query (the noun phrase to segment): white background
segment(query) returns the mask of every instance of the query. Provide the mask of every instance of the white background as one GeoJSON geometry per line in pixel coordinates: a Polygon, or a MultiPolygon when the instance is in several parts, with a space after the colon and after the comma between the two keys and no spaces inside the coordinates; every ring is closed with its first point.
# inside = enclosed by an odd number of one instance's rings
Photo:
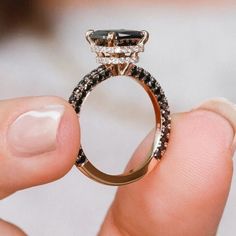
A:
{"type": "MultiPolygon", "coordinates": [[[[185,9],[162,7],[137,9],[133,7],[121,7],[117,9],[99,7],[82,10],[74,9],[58,15],[55,35],[47,40],[31,35],[19,35],[0,44],[0,98],[4,99],[18,96],[39,95],[57,95],[67,99],[77,82],[87,73],[96,67],[94,55],[90,51],[84,35],[87,29],[125,28],[132,29],[147,29],[150,34],[150,40],[147,45],[145,53],[139,55],[141,59],[139,65],[151,72],[159,81],[167,94],[173,112],[188,110],[206,98],[224,96],[236,103],[236,7],[221,8],[185,9]]],[[[36,236],[95,235],[112,200],[115,192],[115,188],[98,184],[85,177],[74,167],[64,178],[53,183],[19,192],[0,203],[0,217],[15,223],[20,226],[30,235],[36,236]]],[[[121,170],[137,145],[153,125],[153,114],[152,109],[144,92],[133,83],[127,80],[112,80],[103,86],[99,87],[88,102],[82,122],[82,137],[87,150],[93,161],[106,170],[111,165],[111,171],[121,170]]],[[[236,232],[236,180],[234,179],[226,209],[217,235],[235,236],[236,232]]]]}

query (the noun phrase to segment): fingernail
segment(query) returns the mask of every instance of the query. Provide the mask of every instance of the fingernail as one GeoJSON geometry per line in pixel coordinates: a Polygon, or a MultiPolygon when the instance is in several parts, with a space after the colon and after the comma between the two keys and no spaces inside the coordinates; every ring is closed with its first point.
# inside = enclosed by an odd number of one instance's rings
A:
{"type": "Polygon", "coordinates": [[[42,107],[38,109],[28,111],[20,115],[10,126],[8,132],[7,139],[10,148],[14,155],[19,156],[32,156],[55,150],[57,142],[57,133],[60,122],[64,112],[64,105],[47,105],[49,106],[42,107]]]}
{"type": "MultiPolygon", "coordinates": [[[[218,97],[220,98],[215,98],[204,101],[204,102],[194,109],[200,109],[198,108],[205,109],[215,112],[219,114],[229,121],[229,122],[233,128],[235,133],[236,133],[236,104],[233,103],[227,99],[222,97],[218,97]]],[[[232,146],[233,151],[235,151],[236,149],[236,136],[234,136],[234,138],[232,146]]]]}

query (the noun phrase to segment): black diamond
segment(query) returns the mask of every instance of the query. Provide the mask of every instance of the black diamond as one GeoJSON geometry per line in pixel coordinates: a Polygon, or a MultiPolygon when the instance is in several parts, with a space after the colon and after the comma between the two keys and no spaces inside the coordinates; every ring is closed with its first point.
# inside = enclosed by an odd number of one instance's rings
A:
{"type": "Polygon", "coordinates": [[[161,150],[159,149],[154,153],[154,157],[157,159],[160,159],[161,157],[161,150]]]}
{"type": "Polygon", "coordinates": [[[160,102],[160,108],[164,110],[167,110],[169,108],[167,103],[166,102],[162,102],[161,104],[160,102]]]}
{"type": "Polygon", "coordinates": [[[78,157],[76,161],[76,165],[79,165],[85,162],[86,161],[86,157],[85,157],[84,153],[80,154],[79,153],[78,157]]]}
{"type": "Polygon", "coordinates": [[[85,90],[88,91],[91,89],[91,85],[88,83],[84,85],[85,90]]]}
{"type": "Polygon", "coordinates": [[[111,75],[109,70],[106,70],[105,73],[106,78],[110,77],[110,75],[111,75]]]}
{"type": "MultiPolygon", "coordinates": [[[[146,84],[150,81],[150,76],[146,75],[143,79],[146,84]]],[[[148,85],[149,85],[149,84],[148,83],[148,85]]]]}
{"type": "Polygon", "coordinates": [[[71,102],[76,100],[76,99],[73,93],[72,94],[69,99],[70,104],[71,102]]]}
{"type": "Polygon", "coordinates": [[[151,90],[153,90],[154,94],[159,94],[160,92],[160,87],[158,86],[159,87],[155,87],[151,90]]]}
{"type": "Polygon", "coordinates": [[[131,71],[130,75],[134,77],[136,77],[138,74],[139,73],[137,69],[137,66],[134,66],[131,71]]]}
{"type": "Polygon", "coordinates": [[[170,131],[170,129],[169,128],[165,128],[163,132],[162,131],[163,135],[163,136],[167,137],[169,135],[170,131]]]}
{"type": "Polygon", "coordinates": [[[169,120],[165,120],[163,123],[163,124],[165,127],[169,125],[167,124],[170,124],[170,121],[169,120]]]}
{"type": "Polygon", "coordinates": [[[170,114],[170,112],[166,110],[163,110],[163,112],[162,116],[166,119],[168,119],[170,114]]]}
{"type": "Polygon", "coordinates": [[[114,33],[115,35],[115,39],[117,43],[117,45],[124,46],[136,45],[143,37],[144,36],[142,31],[131,30],[119,29],[111,29],[109,30],[97,30],[92,33],[91,32],[90,38],[95,41],[96,44],[98,45],[102,45],[106,46],[108,42],[108,37],[109,33],[114,33]]]}
{"type": "Polygon", "coordinates": [[[107,39],[109,33],[115,33],[115,39],[120,40],[126,40],[128,41],[130,39],[141,39],[143,36],[143,32],[141,31],[132,30],[118,29],[119,30],[115,29],[116,30],[110,29],[112,30],[97,30],[93,32],[90,36],[91,39],[107,39]]]}
{"type": "Polygon", "coordinates": [[[76,113],[79,113],[80,111],[80,106],[77,106],[76,104],[75,108],[74,108],[76,113]]]}
{"type": "Polygon", "coordinates": [[[92,78],[93,85],[94,85],[98,82],[100,81],[101,76],[98,74],[96,75],[92,78]]]}
{"type": "Polygon", "coordinates": [[[164,145],[160,145],[162,146],[158,149],[161,151],[164,151],[166,148],[165,149],[164,145]]]}
{"type": "Polygon", "coordinates": [[[141,81],[145,76],[145,74],[143,70],[141,70],[138,76],[138,77],[141,81]]]}
{"type": "Polygon", "coordinates": [[[83,100],[84,99],[80,98],[76,101],[76,106],[81,106],[83,100]]]}
{"type": "Polygon", "coordinates": [[[150,83],[152,88],[155,88],[156,86],[156,82],[157,81],[153,80],[153,78],[151,78],[150,83]]]}
{"type": "Polygon", "coordinates": [[[164,136],[160,139],[162,143],[168,142],[169,140],[170,139],[166,136],[164,136]]]}

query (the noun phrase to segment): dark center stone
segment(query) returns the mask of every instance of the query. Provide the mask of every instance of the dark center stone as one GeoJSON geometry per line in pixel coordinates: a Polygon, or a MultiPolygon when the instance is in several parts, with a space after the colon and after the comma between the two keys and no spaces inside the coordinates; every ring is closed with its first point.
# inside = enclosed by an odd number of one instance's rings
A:
{"type": "Polygon", "coordinates": [[[143,37],[144,36],[142,31],[130,30],[120,29],[118,30],[97,30],[93,32],[90,36],[90,37],[96,44],[97,45],[107,46],[108,42],[108,36],[111,32],[115,34],[115,42],[117,46],[124,46],[137,45],[137,44],[143,37]]]}

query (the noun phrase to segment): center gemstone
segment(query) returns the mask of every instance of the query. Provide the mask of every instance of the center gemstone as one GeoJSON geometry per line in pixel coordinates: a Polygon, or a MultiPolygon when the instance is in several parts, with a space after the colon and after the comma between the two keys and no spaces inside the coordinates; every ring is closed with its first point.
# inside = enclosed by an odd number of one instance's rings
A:
{"type": "Polygon", "coordinates": [[[91,32],[90,38],[94,41],[96,45],[107,46],[108,42],[108,37],[109,33],[114,33],[115,35],[115,42],[117,46],[126,46],[137,45],[137,44],[144,36],[142,31],[130,30],[120,29],[118,30],[97,30],[92,33],[91,32]]]}

